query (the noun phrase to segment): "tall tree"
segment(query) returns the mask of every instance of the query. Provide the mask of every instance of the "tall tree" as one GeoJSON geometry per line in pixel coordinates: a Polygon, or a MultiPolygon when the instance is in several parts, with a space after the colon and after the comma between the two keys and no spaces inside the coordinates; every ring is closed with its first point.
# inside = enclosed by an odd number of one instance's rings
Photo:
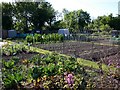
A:
{"type": "Polygon", "coordinates": [[[97,19],[94,20],[85,28],[90,29],[97,31],[100,30],[104,32],[108,32],[109,33],[112,29],[109,24],[113,18],[111,13],[110,15],[106,16],[107,15],[102,16],[98,16],[97,19]]]}
{"type": "Polygon", "coordinates": [[[55,19],[55,12],[51,4],[47,2],[42,2],[38,4],[38,2],[36,7],[38,8],[35,9],[33,14],[32,15],[31,20],[33,23],[36,29],[42,29],[42,25],[43,27],[46,21],[47,22],[51,28],[51,24],[55,19]]]}
{"type": "Polygon", "coordinates": [[[76,11],[68,12],[68,13],[64,15],[64,20],[66,24],[66,27],[70,29],[71,32],[75,32],[82,31],[85,26],[89,23],[90,23],[90,17],[88,13],[82,10],[80,10],[76,11]]]}
{"type": "Polygon", "coordinates": [[[18,30],[22,31],[23,32],[27,32],[28,31],[31,24],[32,24],[31,19],[31,17],[34,12],[34,10],[38,7],[36,7],[34,2],[15,2],[14,7],[14,13],[15,23],[14,27],[18,30]]]}
{"type": "Polygon", "coordinates": [[[111,21],[109,23],[110,27],[111,27],[116,30],[120,30],[120,16],[116,16],[118,17],[113,17],[111,21]]]}
{"type": "Polygon", "coordinates": [[[11,3],[2,3],[2,28],[5,30],[12,29],[13,25],[12,22],[13,24],[12,18],[13,14],[13,10],[12,12],[13,8],[11,3]]]}
{"type": "Polygon", "coordinates": [[[39,2],[15,2],[13,6],[14,8],[14,27],[15,29],[20,31],[22,32],[26,32],[31,29],[42,29],[43,26],[45,26],[45,22],[46,22],[50,25],[48,26],[51,26],[51,24],[54,20],[55,14],[55,12],[51,4],[47,2],[44,1],[46,0],[42,0],[39,2]]]}

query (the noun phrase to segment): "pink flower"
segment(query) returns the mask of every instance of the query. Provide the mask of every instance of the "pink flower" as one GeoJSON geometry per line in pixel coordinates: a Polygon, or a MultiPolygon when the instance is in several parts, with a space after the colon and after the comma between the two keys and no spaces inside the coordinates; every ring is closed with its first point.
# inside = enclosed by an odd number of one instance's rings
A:
{"type": "Polygon", "coordinates": [[[67,78],[68,85],[69,84],[71,84],[71,82],[70,78],[67,78]]]}
{"type": "Polygon", "coordinates": [[[67,79],[66,79],[69,86],[73,85],[74,81],[73,80],[73,75],[72,74],[68,74],[67,79]]]}
{"type": "Polygon", "coordinates": [[[73,77],[73,75],[72,74],[68,74],[68,78],[72,79],[73,77]]]}

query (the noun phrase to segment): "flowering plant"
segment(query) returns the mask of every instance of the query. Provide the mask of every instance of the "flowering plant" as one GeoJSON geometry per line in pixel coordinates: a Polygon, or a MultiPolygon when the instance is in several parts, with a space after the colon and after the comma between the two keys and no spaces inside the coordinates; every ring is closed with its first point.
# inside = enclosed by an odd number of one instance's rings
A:
{"type": "Polygon", "coordinates": [[[67,83],[69,87],[72,87],[74,83],[73,77],[74,79],[74,77],[72,73],[68,73],[68,75],[66,71],[64,74],[66,83],[67,83]]]}

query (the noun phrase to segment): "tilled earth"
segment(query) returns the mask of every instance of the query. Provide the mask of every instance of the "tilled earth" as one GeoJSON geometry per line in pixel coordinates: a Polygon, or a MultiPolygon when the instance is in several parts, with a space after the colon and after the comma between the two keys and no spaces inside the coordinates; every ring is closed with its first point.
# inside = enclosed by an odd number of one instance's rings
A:
{"type": "Polygon", "coordinates": [[[62,53],[67,55],[76,56],[78,58],[82,58],[88,60],[96,61],[100,61],[102,59],[105,64],[108,64],[109,60],[109,58],[113,59],[110,61],[114,63],[119,63],[120,65],[120,55],[119,51],[120,53],[120,48],[119,46],[101,45],[101,43],[97,44],[95,44],[92,42],[87,43],[81,42],[77,42],[77,41],[75,42],[66,42],[62,43],[46,44],[35,44],[32,46],[36,47],[41,48],[46,50],[55,51],[59,53],[62,53]]]}

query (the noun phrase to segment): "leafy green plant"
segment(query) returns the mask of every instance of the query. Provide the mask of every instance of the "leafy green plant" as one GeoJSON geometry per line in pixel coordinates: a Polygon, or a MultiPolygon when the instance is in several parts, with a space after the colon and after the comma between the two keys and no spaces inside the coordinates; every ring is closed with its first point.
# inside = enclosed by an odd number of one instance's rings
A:
{"type": "Polygon", "coordinates": [[[15,61],[14,60],[10,60],[6,62],[6,61],[3,60],[3,64],[6,69],[12,69],[14,66],[15,65],[15,61]]]}
{"type": "Polygon", "coordinates": [[[67,60],[63,63],[66,63],[64,65],[64,69],[67,71],[71,72],[75,70],[75,69],[74,65],[75,67],[74,63],[69,60],[67,60]]]}
{"type": "Polygon", "coordinates": [[[11,45],[3,46],[2,51],[2,55],[11,56],[13,56],[19,53],[25,52],[29,52],[27,53],[32,52],[30,49],[31,48],[27,48],[24,44],[18,44],[20,45],[16,44],[11,45]]]}
{"type": "Polygon", "coordinates": [[[14,56],[10,59],[13,60],[16,65],[19,61],[20,60],[19,57],[15,56],[14,56]]]}
{"type": "Polygon", "coordinates": [[[62,42],[63,42],[64,38],[64,36],[60,34],[59,37],[59,41],[62,42]]]}
{"type": "Polygon", "coordinates": [[[49,63],[47,67],[46,65],[45,72],[45,74],[48,76],[53,76],[57,73],[58,67],[54,64],[53,63],[49,63]]]}
{"type": "Polygon", "coordinates": [[[55,34],[54,33],[52,34],[45,35],[45,34],[42,35],[38,34],[34,34],[34,36],[30,35],[29,34],[26,38],[26,41],[30,43],[33,43],[33,41],[37,42],[41,42],[43,44],[44,43],[57,42],[57,41],[62,42],[64,37],[64,36],[59,34],[55,34]]]}
{"type": "Polygon", "coordinates": [[[34,36],[35,42],[41,42],[42,37],[41,36],[40,34],[35,34],[34,36]]]}
{"type": "Polygon", "coordinates": [[[30,43],[33,43],[33,36],[31,35],[27,35],[26,37],[26,41],[30,43]]]}
{"type": "Polygon", "coordinates": [[[17,66],[15,65],[19,62],[19,58],[15,57],[13,57],[8,61],[3,60],[3,65],[2,72],[3,76],[2,76],[5,89],[17,89],[18,87],[19,85],[20,87],[20,83],[24,78],[24,74],[21,72],[23,71],[21,66],[23,65],[17,66]]]}
{"type": "Polygon", "coordinates": [[[8,89],[12,88],[16,88],[14,89],[18,88],[18,86],[23,79],[24,78],[22,74],[18,72],[15,72],[11,73],[7,72],[7,73],[3,79],[4,85],[7,90],[8,87],[8,89]]]}
{"type": "Polygon", "coordinates": [[[34,85],[37,85],[37,79],[43,76],[43,67],[41,66],[37,67],[33,67],[33,70],[31,74],[33,79],[35,80],[36,84],[34,85]]]}

